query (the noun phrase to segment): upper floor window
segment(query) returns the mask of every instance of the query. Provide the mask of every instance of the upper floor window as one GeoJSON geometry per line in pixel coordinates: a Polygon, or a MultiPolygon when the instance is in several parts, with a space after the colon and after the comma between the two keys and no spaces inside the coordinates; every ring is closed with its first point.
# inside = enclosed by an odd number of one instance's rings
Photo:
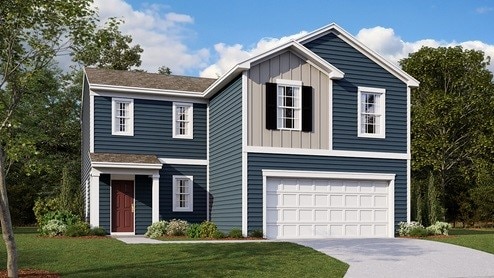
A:
{"type": "Polygon", "coordinates": [[[193,103],[183,103],[173,102],[173,138],[193,139],[193,103]]]}
{"type": "Polygon", "coordinates": [[[133,103],[133,99],[116,98],[112,98],[112,135],[120,135],[133,136],[133,129],[134,115],[133,103]]]}
{"type": "Polygon", "coordinates": [[[290,80],[276,80],[276,83],[266,83],[266,129],[291,130],[299,130],[307,132],[312,132],[312,87],[308,86],[302,86],[302,81],[290,80]]]}
{"type": "Polygon", "coordinates": [[[173,176],[173,211],[184,211],[193,212],[193,176],[173,176]]]}
{"type": "Polygon", "coordinates": [[[358,87],[358,137],[385,138],[385,89],[364,87],[358,87]]]}

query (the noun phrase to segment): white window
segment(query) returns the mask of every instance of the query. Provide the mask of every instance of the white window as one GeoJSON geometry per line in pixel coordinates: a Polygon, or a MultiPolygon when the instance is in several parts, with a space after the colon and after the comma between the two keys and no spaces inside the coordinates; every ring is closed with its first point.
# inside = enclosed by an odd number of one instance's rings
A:
{"type": "Polygon", "coordinates": [[[189,103],[181,103],[173,102],[173,138],[193,139],[193,104],[189,103]]]}
{"type": "Polygon", "coordinates": [[[358,87],[358,137],[385,138],[385,89],[364,87],[358,87]]]}
{"type": "Polygon", "coordinates": [[[133,115],[133,99],[113,98],[112,101],[112,135],[120,135],[133,136],[134,132],[133,123],[134,122],[133,115]]]}
{"type": "Polygon", "coordinates": [[[301,89],[302,85],[301,81],[283,80],[277,80],[277,125],[278,129],[295,130],[301,130],[301,89]]]}
{"type": "Polygon", "coordinates": [[[193,176],[173,176],[173,211],[182,211],[193,212],[193,176]]]}

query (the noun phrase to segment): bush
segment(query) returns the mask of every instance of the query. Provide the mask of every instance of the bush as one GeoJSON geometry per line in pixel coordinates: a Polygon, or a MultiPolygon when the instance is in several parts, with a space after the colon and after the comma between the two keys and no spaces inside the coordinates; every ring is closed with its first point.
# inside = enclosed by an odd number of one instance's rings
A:
{"type": "Polygon", "coordinates": [[[42,223],[46,223],[51,220],[58,220],[65,224],[65,225],[69,226],[81,221],[81,219],[76,215],[71,213],[71,212],[63,210],[57,210],[55,211],[51,211],[45,214],[42,219],[42,223]]]}
{"type": "Polygon", "coordinates": [[[60,210],[60,203],[58,199],[59,198],[46,198],[42,199],[40,198],[35,201],[35,204],[33,208],[33,209],[37,223],[40,228],[44,226],[50,219],[46,220],[45,219],[45,215],[49,213],[50,212],[54,212],[60,210]]]}
{"type": "Polygon", "coordinates": [[[413,228],[412,228],[409,232],[408,236],[415,237],[425,237],[431,234],[429,232],[428,230],[422,226],[418,226],[413,228]]]}
{"type": "Polygon", "coordinates": [[[90,228],[88,223],[81,221],[79,221],[71,225],[67,226],[67,228],[64,234],[66,236],[73,237],[86,236],[89,234],[90,228]]]}
{"type": "Polygon", "coordinates": [[[222,231],[217,230],[215,231],[214,232],[212,236],[212,238],[217,239],[221,239],[225,237],[224,233],[220,232],[222,231]]]}
{"type": "Polygon", "coordinates": [[[47,221],[47,223],[41,228],[41,232],[43,235],[54,236],[62,235],[66,232],[67,228],[67,225],[62,222],[62,221],[54,219],[47,221]]]}
{"type": "Polygon", "coordinates": [[[448,235],[451,228],[451,224],[444,222],[436,221],[436,223],[427,227],[427,230],[430,234],[435,235],[448,235]]]}
{"type": "Polygon", "coordinates": [[[242,230],[238,228],[232,228],[229,233],[228,236],[231,238],[243,238],[242,230]]]}
{"type": "Polygon", "coordinates": [[[187,230],[187,236],[190,238],[199,238],[200,236],[200,224],[195,223],[190,225],[189,226],[187,230]]]}
{"type": "Polygon", "coordinates": [[[88,235],[93,236],[106,236],[107,234],[106,230],[104,228],[98,227],[94,227],[89,230],[88,235]]]}
{"type": "Polygon", "coordinates": [[[186,234],[188,230],[189,224],[187,221],[176,219],[172,219],[168,224],[166,228],[166,235],[171,236],[181,236],[186,235],[186,234]]]}
{"type": "Polygon", "coordinates": [[[410,236],[410,232],[415,229],[425,228],[419,222],[413,221],[409,223],[405,222],[400,222],[399,225],[399,235],[402,236],[410,236]]]}
{"type": "Polygon", "coordinates": [[[203,221],[200,225],[200,238],[214,238],[215,234],[218,230],[218,229],[215,223],[208,221],[203,221]]]}
{"type": "Polygon", "coordinates": [[[254,230],[253,229],[250,233],[250,237],[257,238],[263,238],[264,234],[263,236],[263,231],[258,229],[254,230]]]}
{"type": "Polygon", "coordinates": [[[167,230],[168,222],[163,220],[153,223],[151,224],[153,225],[148,226],[147,231],[145,234],[146,237],[155,238],[161,237],[165,235],[167,230]]]}

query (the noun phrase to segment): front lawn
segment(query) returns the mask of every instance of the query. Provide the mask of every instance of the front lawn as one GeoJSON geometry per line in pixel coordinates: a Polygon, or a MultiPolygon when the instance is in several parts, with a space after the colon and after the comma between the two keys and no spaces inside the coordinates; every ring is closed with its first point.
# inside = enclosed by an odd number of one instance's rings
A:
{"type": "Polygon", "coordinates": [[[494,254],[494,229],[451,229],[449,233],[451,235],[448,237],[430,237],[426,239],[428,239],[448,243],[462,246],[483,251],[489,253],[494,254]]]}
{"type": "MultiPolygon", "coordinates": [[[[214,244],[171,244],[149,245],[128,245],[111,238],[82,239],[76,238],[39,238],[33,228],[20,228],[15,231],[18,248],[20,268],[43,269],[58,273],[65,277],[342,277],[348,269],[348,265],[309,248],[290,243],[236,243],[214,244]]],[[[6,254],[4,244],[0,244],[0,265],[4,267],[6,263],[6,254]]]]}

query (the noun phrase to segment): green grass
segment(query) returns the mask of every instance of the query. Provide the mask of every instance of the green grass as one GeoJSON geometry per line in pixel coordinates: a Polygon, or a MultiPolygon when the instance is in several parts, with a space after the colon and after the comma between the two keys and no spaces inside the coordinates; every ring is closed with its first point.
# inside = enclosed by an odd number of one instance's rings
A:
{"type": "MultiPolygon", "coordinates": [[[[171,244],[149,245],[127,245],[112,238],[94,239],[64,238],[46,238],[38,237],[34,228],[17,228],[15,232],[19,256],[19,268],[30,268],[47,270],[59,273],[64,277],[342,277],[348,269],[348,265],[309,248],[290,243],[236,243],[214,244],[171,244]]],[[[6,259],[5,246],[0,244],[0,265],[5,265],[6,259]]]]}
{"type": "Polygon", "coordinates": [[[436,238],[431,237],[426,239],[428,239],[448,243],[462,246],[494,254],[494,229],[453,229],[449,231],[450,237],[436,238]]]}

